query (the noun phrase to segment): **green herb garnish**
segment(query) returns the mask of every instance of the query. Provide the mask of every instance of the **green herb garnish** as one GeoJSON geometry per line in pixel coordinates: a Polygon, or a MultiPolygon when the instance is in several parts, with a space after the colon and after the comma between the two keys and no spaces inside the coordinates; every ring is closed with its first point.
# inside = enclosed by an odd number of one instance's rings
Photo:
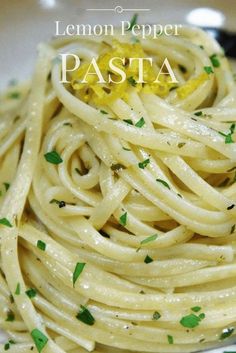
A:
{"type": "Polygon", "coordinates": [[[190,309],[195,312],[199,312],[201,309],[201,307],[197,306],[193,307],[190,309]]]}
{"type": "Polygon", "coordinates": [[[124,213],[124,214],[120,216],[119,221],[119,222],[121,225],[126,226],[127,222],[127,212],[124,213]]]}
{"type": "Polygon", "coordinates": [[[20,97],[20,92],[13,92],[11,93],[7,96],[11,99],[19,99],[20,97]]]}
{"type": "Polygon", "coordinates": [[[16,295],[20,295],[20,283],[18,282],[16,287],[15,294],[16,295]]]}
{"type": "Polygon", "coordinates": [[[109,113],[104,110],[100,110],[101,113],[103,114],[107,114],[109,113]]]}
{"type": "Polygon", "coordinates": [[[12,227],[13,227],[9,220],[6,218],[1,218],[0,220],[0,224],[11,228],[12,227]]]}
{"type": "Polygon", "coordinates": [[[41,352],[46,345],[48,341],[48,339],[40,330],[36,329],[35,329],[31,332],[31,336],[39,353],[41,353],[41,352]]]}
{"type": "Polygon", "coordinates": [[[9,322],[13,322],[15,319],[15,315],[13,311],[12,310],[8,310],[7,313],[7,317],[5,321],[9,322]]]}
{"type": "Polygon", "coordinates": [[[234,224],[231,228],[230,234],[232,234],[236,231],[235,230],[236,225],[234,224]]]}
{"type": "Polygon", "coordinates": [[[131,119],[123,119],[123,121],[130,125],[133,125],[133,123],[131,119]]]}
{"type": "Polygon", "coordinates": [[[30,298],[30,299],[35,297],[37,294],[37,293],[36,289],[32,288],[31,288],[29,289],[24,293],[30,298]]]}
{"type": "Polygon", "coordinates": [[[3,183],[5,187],[6,192],[9,188],[10,186],[10,183],[5,182],[3,183]]]}
{"type": "Polygon", "coordinates": [[[138,13],[134,14],[130,22],[130,27],[127,28],[128,31],[131,31],[132,29],[137,23],[138,14],[136,14],[138,13]]]}
{"type": "Polygon", "coordinates": [[[185,142],[181,142],[179,143],[178,143],[177,147],[180,148],[181,148],[187,144],[185,142]]]}
{"type": "Polygon", "coordinates": [[[45,158],[48,163],[49,161],[49,163],[57,165],[63,162],[63,161],[59,154],[54,150],[54,151],[49,152],[45,154],[44,155],[45,158]]]}
{"type": "Polygon", "coordinates": [[[198,316],[194,314],[190,314],[186,316],[185,316],[180,320],[180,324],[185,327],[189,328],[193,328],[199,325],[200,321],[205,318],[205,313],[204,315],[203,313],[198,316]]]}
{"type": "Polygon", "coordinates": [[[225,144],[227,144],[234,143],[234,142],[232,138],[232,134],[234,134],[235,130],[235,126],[236,126],[234,122],[230,127],[230,132],[227,134],[224,133],[219,131],[218,133],[223,136],[225,137],[225,144]]]}
{"type": "Polygon", "coordinates": [[[87,263],[77,263],[75,267],[75,269],[73,273],[73,287],[74,287],[77,280],[81,274],[86,264],[87,263]]]}
{"type": "Polygon", "coordinates": [[[140,162],[139,161],[138,166],[140,169],[144,169],[150,162],[150,159],[147,159],[142,162],[140,162]]]}
{"type": "Polygon", "coordinates": [[[204,70],[207,74],[211,74],[212,73],[213,75],[214,72],[211,66],[204,66],[204,70]]]}
{"type": "Polygon", "coordinates": [[[48,203],[53,204],[54,203],[58,205],[59,208],[62,208],[66,206],[66,202],[62,200],[60,201],[56,199],[53,199],[48,203]]]}
{"type": "Polygon", "coordinates": [[[169,189],[170,189],[170,188],[169,184],[165,181],[161,179],[156,179],[157,182],[159,182],[169,189]]]}
{"type": "Polygon", "coordinates": [[[234,330],[234,327],[229,327],[231,328],[226,328],[222,330],[222,332],[220,336],[220,340],[223,340],[229,337],[233,334],[234,330]]]}
{"type": "Polygon", "coordinates": [[[46,243],[40,240],[37,241],[37,246],[40,250],[45,251],[46,249],[46,243]]]}
{"type": "Polygon", "coordinates": [[[148,264],[154,261],[149,255],[147,255],[144,260],[145,263],[148,264]]]}
{"type": "Polygon", "coordinates": [[[134,76],[132,76],[127,79],[127,80],[130,85],[134,87],[136,87],[137,83],[133,77],[134,76]]]}
{"type": "Polygon", "coordinates": [[[156,311],[153,313],[152,320],[159,320],[161,318],[161,314],[157,311],[156,311]]]}
{"type": "Polygon", "coordinates": [[[173,344],[174,342],[173,336],[169,335],[167,335],[167,339],[169,344],[173,344]]]}
{"type": "Polygon", "coordinates": [[[93,316],[90,312],[85,306],[81,305],[80,304],[81,310],[76,316],[77,319],[86,324],[92,326],[95,322],[95,320],[93,316]]]}
{"type": "Polygon", "coordinates": [[[16,343],[12,340],[10,338],[8,342],[4,344],[4,350],[6,351],[10,349],[10,345],[13,344],[14,344],[16,343]]]}
{"type": "Polygon", "coordinates": [[[213,67],[217,67],[216,68],[220,67],[220,62],[216,54],[214,54],[210,56],[211,64],[212,62],[213,67]]]}
{"type": "Polygon", "coordinates": [[[202,111],[197,111],[199,112],[195,112],[194,115],[197,116],[202,116],[203,115],[202,111]]]}
{"type": "Polygon", "coordinates": [[[156,240],[158,236],[159,235],[155,234],[153,235],[152,235],[141,241],[140,244],[142,244],[142,245],[156,240]]]}
{"type": "Polygon", "coordinates": [[[139,128],[143,127],[144,124],[145,126],[145,121],[143,117],[141,117],[141,119],[134,125],[139,128]]]}
{"type": "Polygon", "coordinates": [[[10,343],[8,342],[4,344],[4,350],[6,351],[10,349],[10,343]]]}

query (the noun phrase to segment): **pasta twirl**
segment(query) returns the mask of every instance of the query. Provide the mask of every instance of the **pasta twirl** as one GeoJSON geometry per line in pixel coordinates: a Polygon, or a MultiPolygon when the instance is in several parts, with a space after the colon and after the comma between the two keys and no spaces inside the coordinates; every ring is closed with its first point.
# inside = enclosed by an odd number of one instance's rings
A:
{"type": "MultiPolygon", "coordinates": [[[[151,352],[194,352],[217,346],[235,334],[236,310],[235,262],[236,218],[236,137],[235,133],[236,111],[236,86],[227,60],[218,44],[199,29],[182,27],[178,37],[168,36],[133,40],[132,36],[119,37],[83,38],[56,40],[39,46],[37,64],[31,81],[10,86],[2,95],[0,101],[0,226],[1,252],[0,297],[0,327],[8,333],[10,339],[0,347],[0,351],[57,353],[68,352],[83,353],[87,351],[100,353],[151,352]],[[81,67],[67,74],[67,84],[61,81],[62,64],[58,54],[69,50],[80,57],[81,67]],[[93,56],[96,60],[105,78],[109,73],[114,81],[97,84],[95,75],[91,75],[85,84],[81,80],[93,56]],[[125,58],[120,67],[126,72],[127,80],[117,85],[117,71],[107,72],[107,64],[112,55],[125,58]],[[153,67],[146,62],[143,67],[145,82],[139,83],[137,65],[129,66],[130,52],[136,58],[153,57],[153,67]],[[167,72],[154,84],[153,80],[164,58],[168,59],[179,82],[173,83],[167,72]]],[[[72,56],[68,60],[68,65],[73,65],[72,56]]]]}

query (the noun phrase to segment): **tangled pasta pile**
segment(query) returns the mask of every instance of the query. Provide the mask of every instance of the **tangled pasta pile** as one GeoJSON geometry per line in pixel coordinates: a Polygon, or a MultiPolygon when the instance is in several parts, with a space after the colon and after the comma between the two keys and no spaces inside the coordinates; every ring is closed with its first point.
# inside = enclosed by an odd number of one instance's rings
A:
{"type": "Polygon", "coordinates": [[[140,39],[138,44],[126,37],[127,44],[118,35],[116,39],[121,49],[129,45],[140,49],[145,55],[153,57],[156,67],[167,57],[178,80],[178,85],[169,85],[168,79],[159,84],[165,86],[165,94],[158,88],[146,90],[135,83],[134,73],[118,94],[111,87],[96,98],[96,86],[88,85],[85,91],[75,84],[75,75],[71,74],[69,84],[60,83],[61,62],[54,59],[58,53],[72,47],[85,65],[93,57],[103,58],[105,48],[112,46],[112,38],[82,38],[57,40],[39,46],[39,54],[32,81],[9,86],[0,101],[0,226],[1,248],[0,301],[0,326],[10,337],[0,348],[13,353],[39,352],[48,353],[84,353],[88,351],[99,353],[156,352],[197,352],[226,342],[233,337],[236,318],[235,252],[236,196],[236,137],[235,132],[236,110],[236,85],[227,60],[218,44],[200,29],[182,28],[178,37],[161,36],[156,39],[140,39]]]}

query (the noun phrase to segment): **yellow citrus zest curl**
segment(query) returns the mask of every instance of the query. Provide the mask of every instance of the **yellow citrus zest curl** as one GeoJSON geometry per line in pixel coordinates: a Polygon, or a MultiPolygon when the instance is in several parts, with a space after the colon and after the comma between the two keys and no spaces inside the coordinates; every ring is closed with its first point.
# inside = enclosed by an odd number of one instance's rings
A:
{"type": "Polygon", "coordinates": [[[158,74],[158,70],[156,66],[151,66],[150,62],[144,59],[143,66],[143,75],[145,84],[137,83],[139,73],[138,60],[133,61],[130,66],[128,58],[143,58],[148,57],[139,43],[130,44],[121,42],[114,40],[111,48],[104,52],[98,57],[97,62],[100,72],[107,83],[97,83],[98,79],[97,75],[86,75],[86,83],[81,83],[89,67],[90,63],[85,63],[81,65],[79,69],[72,74],[71,85],[77,92],[79,98],[86,102],[91,102],[100,105],[105,105],[110,103],[119,98],[126,100],[128,88],[133,87],[138,92],[142,91],[147,92],[154,93],[161,97],[166,97],[169,93],[171,88],[176,86],[176,84],[171,82],[171,77],[168,75],[159,75],[159,82],[154,82],[158,74]],[[124,82],[117,84],[107,82],[109,73],[114,81],[120,81],[120,75],[119,75],[109,67],[109,61],[114,57],[126,58],[127,62],[124,66],[120,60],[113,61],[116,66],[126,73],[126,79],[124,82]]]}

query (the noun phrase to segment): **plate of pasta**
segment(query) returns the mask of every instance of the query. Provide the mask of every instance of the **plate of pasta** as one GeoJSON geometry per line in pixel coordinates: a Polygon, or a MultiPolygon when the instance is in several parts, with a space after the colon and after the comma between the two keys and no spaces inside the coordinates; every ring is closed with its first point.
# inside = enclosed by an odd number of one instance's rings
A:
{"type": "MultiPolygon", "coordinates": [[[[100,12],[114,13],[112,33],[49,36],[49,32],[64,8],[63,1],[42,1],[32,6],[45,11],[38,17],[49,24],[39,41],[36,35],[32,34],[32,43],[39,42],[35,55],[31,53],[29,66],[23,69],[21,64],[14,73],[22,71],[25,79],[17,80],[4,71],[0,103],[0,325],[2,331],[0,352],[25,353],[87,353],[162,353],[187,352],[235,353],[236,331],[236,260],[236,84],[233,69],[222,47],[209,33],[198,27],[189,25],[178,15],[179,8],[172,9],[177,22],[182,24],[170,34],[147,25],[144,33],[142,23],[147,23],[147,10],[157,13],[158,7],[151,2],[147,3],[150,9],[143,9],[132,1],[114,7],[105,2],[97,9],[94,1],[80,4],[79,11],[99,12],[102,25],[108,20],[100,12]],[[124,11],[125,28],[119,27],[117,19],[124,11]]],[[[77,4],[71,0],[71,8],[62,15],[72,22],[77,4]]],[[[17,11],[17,4],[13,3],[13,11],[17,11]]],[[[23,0],[23,11],[27,4],[23,0]]],[[[155,23],[150,16],[149,23],[155,23]]]]}

